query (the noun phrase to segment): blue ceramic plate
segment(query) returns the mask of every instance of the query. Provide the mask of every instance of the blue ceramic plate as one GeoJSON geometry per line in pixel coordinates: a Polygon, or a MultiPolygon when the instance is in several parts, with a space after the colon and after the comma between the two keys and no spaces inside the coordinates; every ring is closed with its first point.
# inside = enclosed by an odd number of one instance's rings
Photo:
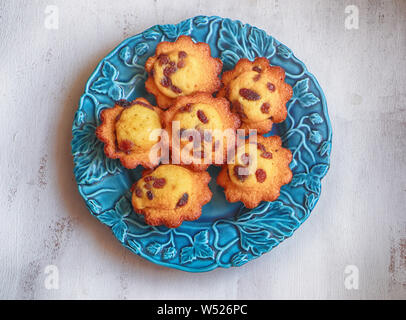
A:
{"type": "Polygon", "coordinates": [[[74,158],[74,171],[79,191],[92,214],[109,227],[120,242],[134,253],[157,264],[193,272],[209,271],[219,267],[241,266],[269,251],[289,236],[307,219],[319,198],[321,190],[321,180],[328,171],[331,146],[332,132],[327,110],[326,100],[316,78],[308,72],[304,64],[294,56],[290,49],[258,28],[240,22],[218,17],[197,16],[174,25],[158,25],[124,41],[101,61],[88,81],[73,123],[72,153],[74,158]],[[147,75],[144,69],[145,60],[153,54],[158,43],[162,41],[174,41],[180,35],[189,35],[196,41],[209,43],[213,57],[221,58],[225,70],[232,69],[240,58],[253,59],[258,56],[267,57],[271,64],[283,67],[286,72],[286,80],[293,88],[293,98],[287,103],[288,116],[285,122],[275,125],[271,133],[281,136],[285,146],[293,152],[291,167],[294,175],[291,183],[282,188],[280,197],[275,202],[263,202],[256,209],[248,210],[240,203],[227,203],[222,188],[215,183],[219,168],[213,166],[208,169],[213,179],[210,185],[213,195],[211,202],[204,206],[201,219],[191,222],[185,222],[177,229],[147,226],[142,217],[132,210],[129,190],[134,181],[141,176],[142,168],[128,170],[121,166],[118,160],[109,159],[104,155],[103,144],[96,139],[95,130],[100,123],[99,116],[102,109],[114,106],[114,101],[121,99],[132,100],[142,95],[154,103],[154,98],[145,91],[144,85],[147,75]]]}

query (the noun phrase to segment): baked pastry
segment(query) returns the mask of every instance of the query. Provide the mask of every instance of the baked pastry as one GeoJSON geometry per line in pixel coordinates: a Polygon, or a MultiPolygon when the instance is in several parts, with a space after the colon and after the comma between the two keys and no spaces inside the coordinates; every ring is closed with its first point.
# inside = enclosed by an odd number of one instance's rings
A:
{"type": "Polygon", "coordinates": [[[120,160],[123,166],[129,169],[136,168],[139,164],[147,168],[152,168],[158,165],[160,160],[160,154],[156,157],[150,157],[151,148],[159,142],[159,135],[152,134],[154,130],[162,130],[161,117],[162,110],[152,105],[144,98],[138,98],[131,102],[124,100],[117,101],[114,107],[102,110],[101,115],[101,124],[97,127],[96,132],[97,138],[105,143],[104,150],[107,157],[120,160]]]}
{"type": "Polygon", "coordinates": [[[191,170],[206,170],[210,164],[221,164],[225,163],[227,152],[227,139],[235,138],[235,131],[240,125],[240,120],[238,116],[230,111],[229,102],[224,98],[213,98],[211,94],[199,92],[188,96],[182,96],[176,99],[175,103],[163,115],[165,127],[170,137],[175,136],[170,141],[172,160],[183,165],[190,165],[191,170]]]}
{"type": "Polygon", "coordinates": [[[275,66],[271,66],[266,58],[262,57],[251,61],[245,58],[239,60],[234,69],[223,73],[222,80],[223,86],[217,96],[220,97],[226,97],[232,104],[232,111],[238,113],[242,121],[242,128],[248,132],[248,129],[256,129],[258,134],[262,134],[271,130],[273,123],[278,123],[284,121],[287,115],[286,104],[292,96],[292,87],[284,81],[285,77],[285,72],[281,67],[275,66]]]}
{"type": "Polygon", "coordinates": [[[247,208],[254,208],[262,201],[275,201],[279,196],[281,187],[291,181],[292,177],[292,173],[289,167],[292,157],[290,150],[283,148],[281,139],[277,136],[267,137],[257,136],[257,144],[250,144],[247,139],[242,145],[237,148],[234,164],[224,165],[217,178],[217,183],[224,188],[226,199],[230,202],[242,201],[247,208]]]}
{"type": "Polygon", "coordinates": [[[181,36],[174,42],[162,42],[157,45],[155,55],[151,57],[146,61],[145,68],[149,75],[145,84],[147,91],[153,94],[156,98],[158,106],[163,109],[167,109],[174,101],[178,96],[189,95],[198,91],[212,93],[218,90],[222,84],[218,76],[222,69],[222,63],[220,59],[211,57],[211,51],[209,45],[205,43],[196,43],[188,36],[181,36]]]}
{"type": "Polygon", "coordinates": [[[133,185],[132,198],[132,203],[133,207],[136,212],[145,216],[146,223],[153,226],[164,225],[170,228],[176,228],[185,220],[191,221],[199,218],[202,210],[202,206],[210,201],[212,194],[208,186],[210,179],[210,175],[206,172],[195,172],[181,166],[173,165],[161,165],[154,170],[143,171],[143,177],[133,185]]]}

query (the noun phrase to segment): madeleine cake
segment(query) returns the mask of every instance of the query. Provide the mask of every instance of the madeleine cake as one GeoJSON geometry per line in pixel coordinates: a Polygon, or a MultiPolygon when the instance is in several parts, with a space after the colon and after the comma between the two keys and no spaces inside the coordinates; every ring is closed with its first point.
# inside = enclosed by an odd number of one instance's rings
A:
{"type": "Polygon", "coordinates": [[[146,223],[153,226],[164,225],[170,228],[176,228],[185,220],[191,221],[199,218],[202,211],[202,206],[211,200],[212,194],[208,186],[210,179],[210,175],[206,172],[196,172],[181,166],[168,164],[159,166],[154,170],[143,171],[143,177],[134,184],[132,188],[132,204],[135,212],[144,215],[146,223]]]}
{"type": "Polygon", "coordinates": [[[162,129],[161,118],[161,109],[151,105],[145,98],[138,98],[131,102],[124,100],[117,101],[114,107],[102,110],[101,115],[101,124],[96,130],[96,135],[105,145],[104,150],[106,155],[110,158],[119,159],[124,167],[131,169],[141,165],[147,168],[152,168],[158,165],[161,157],[150,157],[151,148],[159,142],[160,136],[153,134],[154,129],[158,131],[162,129]]]}
{"type": "Polygon", "coordinates": [[[251,61],[245,58],[238,61],[234,69],[223,73],[222,80],[223,86],[217,96],[220,97],[225,97],[232,103],[232,110],[240,116],[242,123],[241,128],[247,130],[252,129],[256,129],[258,134],[263,134],[271,130],[273,123],[279,123],[285,120],[287,115],[286,104],[292,96],[292,89],[290,85],[285,82],[285,72],[281,67],[275,66],[270,66],[269,61],[265,58],[261,57],[251,61]]]}
{"type": "Polygon", "coordinates": [[[224,165],[217,179],[217,183],[224,188],[226,199],[230,202],[242,201],[247,208],[254,208],[262,201],[275,201],[279,196],[281,187],[291,181],[292,175],[289,165],[292,160],[292,155],[290,150],[282,147],[282,142],[279,136],[275,136],[269,137],[257,136],[257,143],[250,146],[248,140],[238,147],[234,163],[224,165]]]}
{"type": "Polygon", "coordinates": [[[174,101],[177,97],[182,96],[189,95],[198,91],[201,92],[214,93],[220,88],[221,82],[218,76],[222,69],[222,63],[220,59],[212,57],[209,45],[205,43],[196,43],[188,36],[181,36],[174,42],[162,42],[157,45],[155,55],[151,57],[146,61],[145,68],[149,76],[145,84],[147,91],[153,94],[156,98],[158,106],[163,109],[167,109],[174,101]]]}

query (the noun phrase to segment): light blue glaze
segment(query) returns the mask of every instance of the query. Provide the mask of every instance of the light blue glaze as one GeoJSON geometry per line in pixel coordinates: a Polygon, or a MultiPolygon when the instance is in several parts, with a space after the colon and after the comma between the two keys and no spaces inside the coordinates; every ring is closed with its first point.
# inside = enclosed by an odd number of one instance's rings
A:
{"type": "Polygon", "coordinates": [[[304,64],[294,56],[291,50],[261,30],[241,22],[217,17],[198,16],[173,25],[158,25],[126,40],[102,60],[88,81],[73,123],[72,153],[74,157],[74,172],[80,192],[92,214],[109,227],[120,242],[133,252],[157,264],[192,272],[208,271],[220,267],[240,266],[264,254],[288,237],[307,219],[319,198],[321,190],[321,181],[329,168],[332,134],[325,97],[315,77],[308,72],[304,64]],[[106,158],[103,151],[103,144],[95,138],[95,129],[99,124],[100,111],[114,105],[115,100],[123,99],[132,100],[142,95],[154,103],[154,98],[145,91],[144,84],[147,76],[143,66],[147,58],[153,54],[159,41],[174,41],[180,35],[190,35],[194,40],[209,43],[214,57],[221,57],[225,70],[231,69],[240,58],[253,59],[258,56],[267,57],[271,64],[283,67],[286,72],[286,80],[293,88],[293,98],[287,103],[288,117],[283,123],[274,125],[272,132],[266,135],[277,134],[281,136],[285,147],[291,150],[294,157],[291,166],[294,175],[291,183],[282,188],[280,197],[274,202],[263,202],[256,209],[248,210],[240,203],[229,203],[225,200],[223,189],[214,183],[220,168],[211,166],[208,170],[213,178],[210,184],[213,195],[211,202],[204,206],[201,218],[193,222],[184,222],[177,230],[164,227],[152,227],[144,223],[143,218],[132,210],[129,190],[133,182],[140,177],[142,169],[128,170],[122,167],[118,161],[106,158]]]}

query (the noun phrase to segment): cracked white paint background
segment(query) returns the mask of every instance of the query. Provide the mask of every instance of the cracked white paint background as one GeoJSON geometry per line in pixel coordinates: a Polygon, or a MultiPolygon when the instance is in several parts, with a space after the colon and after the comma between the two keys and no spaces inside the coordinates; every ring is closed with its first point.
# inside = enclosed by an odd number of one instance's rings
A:
{"type": "Polygon", "coordinates": [[[19,0],[0,2],[0,196],[1,204],[0,243],[0,298],[7,299],[95,299],[271,299],[304,298],[373,299],[406,298],[406,74],[406,1],[391,1],[306,1],[256,0],[237,1],[145,0],[139,3],[122,0],[28,1],[19,0]],[[108,229],[89,214],[76,188],[70,151],[71,129],[72,120],[86,81],[100,60],[125,38],[141,32],[152,25],[174,23],[199,14],[216,15],[237,19],[263,29],[292,49],[318,79],[326,96],[333,129],[333,146],[330,171],[323,181],[322,196],[310,218],[290,238],[266,255],[239,268],[221,269],[201,274],[191,274],[154,265],[136,256],[121,246],[108,229]],[[354,4],[359,10],[359,29],[345,30],[345,8],[354,4]],[[45,29],[46,7],[50,5],[57,6],[59,15],[58,29],[45,29]],[[345,283],[347,266],[356,266],[359,275],[358,290],[347,290],[345,283]],[[58,267],[59,289],[47,289],[45,269],[50,265],[58,267]]]}

